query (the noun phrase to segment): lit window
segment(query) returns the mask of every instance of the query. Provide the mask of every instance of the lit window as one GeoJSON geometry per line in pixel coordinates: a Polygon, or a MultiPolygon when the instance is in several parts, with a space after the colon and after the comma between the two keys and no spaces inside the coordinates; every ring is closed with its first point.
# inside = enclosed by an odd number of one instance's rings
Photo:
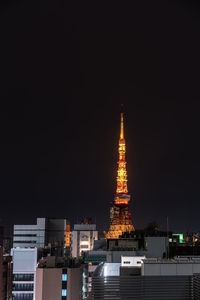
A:
{"type": "Polygon", "coordinates": [[[67,296],[67,290],[66,289],[62,289],[62,296],[67,296]]]}
{"type": "Polygon", "coordinates": [[[67,274],[62,274],[62,281],[67,281],[67,274]]]}

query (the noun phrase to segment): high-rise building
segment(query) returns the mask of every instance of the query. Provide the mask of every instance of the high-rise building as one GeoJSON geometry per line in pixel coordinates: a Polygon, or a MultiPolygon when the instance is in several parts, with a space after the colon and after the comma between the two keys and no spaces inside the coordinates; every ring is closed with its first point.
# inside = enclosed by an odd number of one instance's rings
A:
{"type": "Polygon", "coordinates": [[[37,224],[29,225],[14,225],[13,244],[13,248],[19,247],[22,248],[36,247],[37,248],[43,248],[47,246],[59,253],[50,253],[62,256],[65,248],[70,247],[70,225],[68,219],[41,218],[37,218],[37,224]]]}
{"type": "Polygon", "coordinates": [[[71,247],[71,251],[72,257],[77,257],[81,256],[82,252],[83,251],[87,251],[92,250],[94,245],[94,241],[98,239],[98,232],[96,229],[96,224],[92,224],[91,222],[92,221],[87,218],[85,218],[83,222],[80,224],[76,224],[74,225],[74,229],[72,232],[71,247]]]}
{"type": "Polygon", "coordinates": [[[125,156],[126,150],[126,145],[124,135],[124,131],[123,110],[121,113],[121,126],[120,130],[119,149],[118,148],[119,154],[118,168],[117,175],[117,184],[116,193],[113,204],[110,210],[110,227],[106,237],[108,239],[113,238],[117,238],[124,232],[129,232],[134,231],[134,228],[131,217],[131,214],[129,210],[130,195],[128,195],[127,177],[126,162],[125,156]]]}
{"type": "Polygon", "coordinates": [[[20,300],[22,299],[27,300],[35,300],[35,288],[36,278],[37,256],[37,248],[14,248],[13,250],[12,248],[13,264],[13,280],[12,295],[13,299],[20,300]]]}

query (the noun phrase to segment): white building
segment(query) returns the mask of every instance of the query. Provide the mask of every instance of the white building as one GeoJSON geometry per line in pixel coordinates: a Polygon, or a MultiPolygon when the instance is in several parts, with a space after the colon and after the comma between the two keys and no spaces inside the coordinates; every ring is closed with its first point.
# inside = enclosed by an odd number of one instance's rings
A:
{"type": "Polygon", "coordinates": [[[35,288],[36,278],[37,256],[37,248],[15,248],[17,249],[12,249],[13,263],[13,282],[12,295],[15,300],[20,300],[24,299],[29,300],[35,300],[35,288]]]}
{"type": "Polygon", "coordinates": [[[143,256],[121,256],[121,266],[124,267],[141,267],[142,265],[143,260],[147,257],[143,256]]]}
{"type": "Polygon", "coordinates": [[[76,257],[81,256],[82,251],[88,251],[93,249],[94,244],[94,240],[97,240],[98,238],[98,232],[96,229],[96,224],[77,224],[75,225],[74,226],[74,230],[72,231],[71,244],[71,253],[73,257],[76,257]]]}
{"type": "Polygon", "coordinates": [[[37,218],[37,224],[35,225],[14,225],[13,244],[13,248],[19,247],[22,248],[29,247],[44,248],[45,246],[45,233],[46,219],[44,218],[37,218]]]}
{"type": "Polygon", "coordinates": [[[62,256],[64,247],[70,247],[70,227],[69,223],[67,219],[42,218],[37,218],[37,223],[32,225],[14,225],[13,240],[13,248],[19,247],[22,248],[32,248],[34,247],[39,248],[43,248],[46,246],[50,246],[51,248],[55,247],[56,249],[61,248],[59,255],[62,256]]]}

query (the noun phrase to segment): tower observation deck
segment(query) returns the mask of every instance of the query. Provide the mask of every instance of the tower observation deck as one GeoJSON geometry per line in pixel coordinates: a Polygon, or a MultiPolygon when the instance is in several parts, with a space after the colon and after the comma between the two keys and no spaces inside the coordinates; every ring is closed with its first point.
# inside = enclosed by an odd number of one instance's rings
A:
{"type": "Polygon", "coordinates": [[[115,238],[119,238],[120,234],[121,236],[123,232],[130,232],[135,230],[132,222],[131,215],[129,209],[130,195],[128,195],[127,177],[126,162],[125,156],[126,150],[126,145],[124,135],[124,122],[123,117],[124,119],[123,109],[121,112],[121,124],[120,131],[119,146],[118,150],[119,154],[118,166],[117,175],[117,185],[116,192],[113,203],[112,207],[110,209],[110,227],[108,232],[106,236],[107,239],[115,238]]]}

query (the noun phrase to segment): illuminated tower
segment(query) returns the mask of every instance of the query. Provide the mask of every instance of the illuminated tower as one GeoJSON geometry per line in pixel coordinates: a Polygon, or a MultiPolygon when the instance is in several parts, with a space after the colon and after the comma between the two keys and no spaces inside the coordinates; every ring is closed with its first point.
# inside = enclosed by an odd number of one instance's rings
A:
{"type": "Polygon", "coordinates": [[[119,144],[119,157],[117,175],[117,184],[116,193],[113,205],[110,210],[110,228],[107,234],[106,238],[117,238],[124,232],[129,232],[135,230],[131,219],[131,214],[129,211],[129,207],[130,195],[128,195],[127,178],[126,162],[125,157],[126,147],[124,133],[123,110],[121,113],[121,124],[119,144]]]}

